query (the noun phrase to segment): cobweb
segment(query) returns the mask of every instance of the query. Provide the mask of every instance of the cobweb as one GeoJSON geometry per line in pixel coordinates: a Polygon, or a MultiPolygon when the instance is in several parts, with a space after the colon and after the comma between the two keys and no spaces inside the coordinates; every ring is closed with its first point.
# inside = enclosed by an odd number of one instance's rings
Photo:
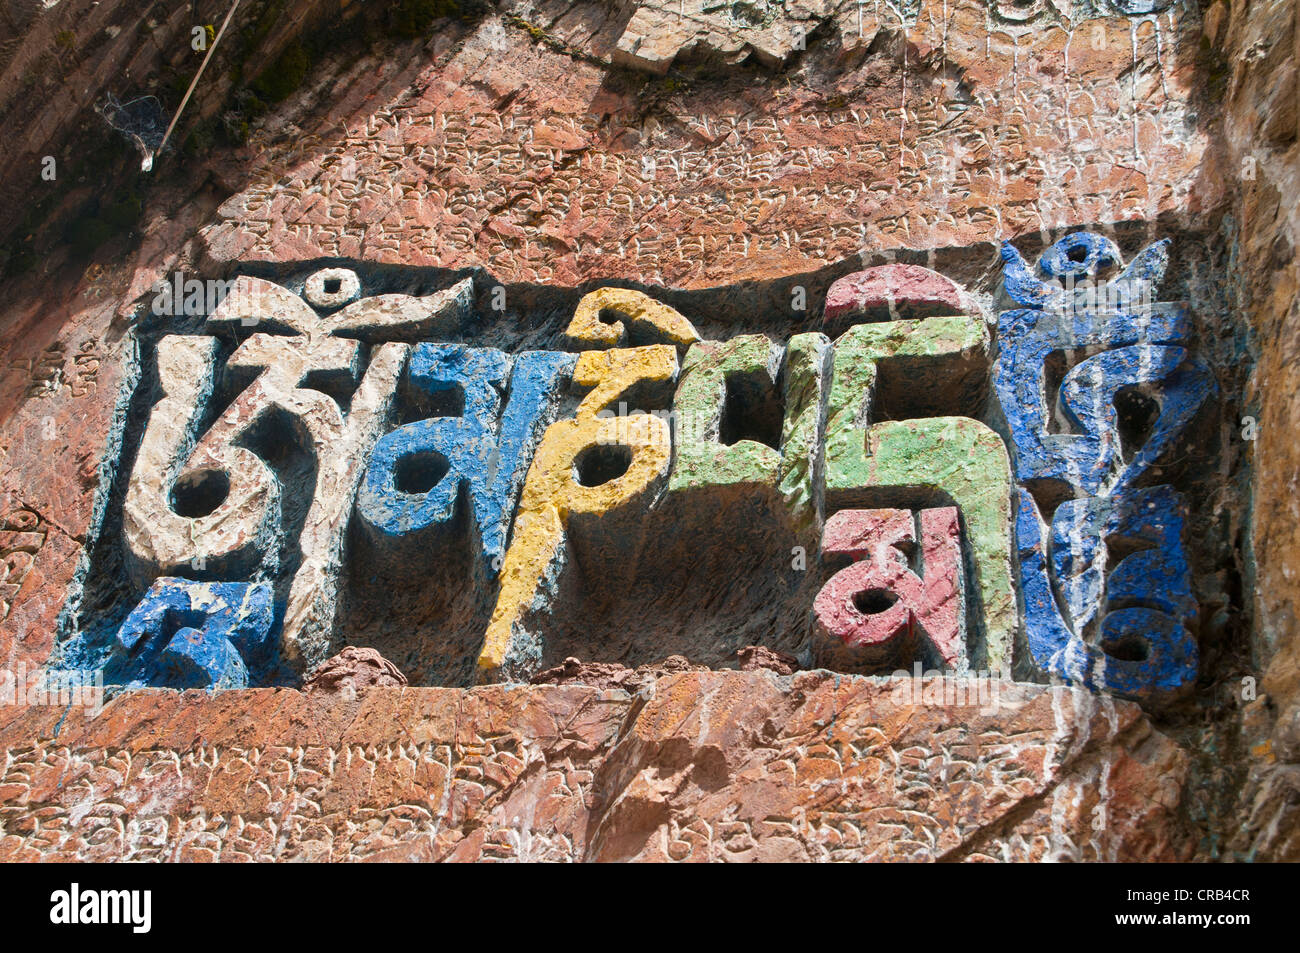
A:
{"type": "Polygon", "coordinates": [[[103,101],[95,105],[95,111],[114,129],[133,141],[143,156],[142,167],[146,172],[152,167],[154,156],[165,136],[166,120],[159,100],[153,95],[144,96],[122,103],[110,92],[103,101]]]}

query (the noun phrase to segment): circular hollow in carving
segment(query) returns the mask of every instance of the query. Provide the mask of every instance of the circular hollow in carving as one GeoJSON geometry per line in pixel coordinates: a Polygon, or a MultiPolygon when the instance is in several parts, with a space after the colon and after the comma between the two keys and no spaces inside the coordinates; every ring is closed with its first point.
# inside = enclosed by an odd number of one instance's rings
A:
{"type": "Polygon", "coordinates": [[[226,499],[230,491],[230,481],[227,472],[215,469],[205,469],[182,475],[176,482],[171,493],[173,510],[179,515],[186,518],[201,518],[214,512],[226,499]]]}
{"type": "Polygon", "coordinates": [[[1109,239],[1103,236],[1085,232],[1076,232],[1061,238],[1043,252],[1039,262],[1040,270],[1048,277],[1061,278],[1071,275],[1077,277],[1096,276],[1101,269],[1122,266],[1122,260],[1118,247],[1109,239]]]}
{"type": "Polygon", "coordinates": [[[899,601],[898,595],[888,590],[879,588],[873,588],[855,593],[851,600],[855,609],[864,616],[880,614],[889,610],[899,601]]]}
{"type": "Polygon", "coordinates": [[[1110,641],[1103,642],[1102,648],[1105,653],[1112,658],[1120,661],[1137,662],[1144,662],[1149,658],[1151,649],[1149,640],[1137,634],[1127,634],[1120,638],[1110,641]]]}
{"type": "Polygon", "coordinates": [[[407,455],[400,458],[394,468],[394,487],[400,492],[408,494],[426,494],[441,482],[450,470],[450,463],[444,455],[433,451],[427,451],[407,455]]]}
{"type": "Polygon", "coordinates": [[[583,487],[594,487],[602,485],[623,476],[631,466],[633,455],[630,447],[618,444],[592,446],[581,452],[574,462],[575,479],[583,487]]]}
{"type": "Polygon", "coordinates": [[[311,304],[320,308],[336,308],[345,305],[358,297],[360,293],[360,281],[356,273],[350,269],[342,268],[326,268],[314,273],[307,278],[304,288],[304,295],[311,304]]]}
{"type": "Polygon", "coordinates": [[[1001,0],[994,4],[995,18],[1015,24],[1026,24],[1044,15],[1045,11],[1044,4],[1038,0],[1001,0]]]}

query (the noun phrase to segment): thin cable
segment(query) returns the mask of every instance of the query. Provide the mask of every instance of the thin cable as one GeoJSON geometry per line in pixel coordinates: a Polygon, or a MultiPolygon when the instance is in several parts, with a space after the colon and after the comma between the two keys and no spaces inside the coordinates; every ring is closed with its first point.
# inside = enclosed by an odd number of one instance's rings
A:
{"type": "Polygon", "coordinates": [[[205,56],[195,76],[191,82],[182,100],[157,149],[151,154],[146,156],[142,163],[142,171],[147,172],[151,171],[154,157],[160,154],[178,121],[207,65],[214,53],[241,0],[234,1],[205,56]]]}

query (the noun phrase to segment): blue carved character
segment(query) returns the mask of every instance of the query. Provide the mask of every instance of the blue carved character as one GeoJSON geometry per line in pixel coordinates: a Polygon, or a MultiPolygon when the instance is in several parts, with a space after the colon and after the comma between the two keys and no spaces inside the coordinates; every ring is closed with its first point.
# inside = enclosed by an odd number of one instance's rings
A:
{"type": "Polygon", "coordinates": [[[537,442],[549,419],[561,386],[576,362],[576,355],[554,352],[524,352],[513,359],[499,350],[473,348],[456,344],[423,344],[417,347],[411,359],[410,383],[441,403],[441,415],[402,425],[376,442],[357,502],[361,517],[379,533],[400,536],[452,521],[461,491],[466,489],[488,567],[495,572],[504,553],[510,517],[537,442]],[[502,413],[502,394],[509,380],[509,394],[502,413]]]}
{"type": "Polygon", "coordinates": [[[1189,317],[1181,305],[1150,301],[1168,263],[1168,241],[1151,244],[1112,280],[1101,281],[1101,270],[1123,266],[1118,248],[1104,236],[1076,232],[1044,250],[1035,272],[1008,242],[1003,247],[1005,293],[1021,307],[999,315],[999,355],[994,368],[995,388],[1011,441],[1016,478],[1021,484],[1017,528],[1027,641],[1034,664],[1044,673],[1098,689],[1136,697],[1173,691],[1195,679],[1198,653],[1191,633],[1197,611],[1181,537],[1186,511],[1182,496],[1168,486],[1140,488],[1137,482],[1173,443],[1217,387],[1209,368],[1184,347],[1192,331],[1189,317]],[[1120,432],[1120,395],[1136,391],[1155,403],[1155,411],[1138,446],[1125,446],[1120,432]],[[1040,497],[1061,500],[1055,511],[1041,514],[1030,490],[1037,485],[1051,490],[1040,497]],[[1081,357],[1068,371],[1067,360],[1081,357]]]}
{"type": "Polygon", "coordinates": [[[118,629],[106,670],[107,680],[130,688],[151,687],[224,689],[249,687],[249,667],[266,663],[274,650],[272,589],[269,583],[204,583],[164,576],[156,581],[118,629]]]}

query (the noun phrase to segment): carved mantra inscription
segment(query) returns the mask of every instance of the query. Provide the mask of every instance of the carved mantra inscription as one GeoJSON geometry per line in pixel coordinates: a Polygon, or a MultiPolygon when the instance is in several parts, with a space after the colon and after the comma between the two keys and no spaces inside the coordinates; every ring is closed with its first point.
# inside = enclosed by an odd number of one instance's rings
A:
{"type": "MultiPolygon", "coordinates": [[[[1006,245],[1003,290],[1016,307],[987,317],[953,280],[916,265],[891,265],[843,276],[828,289],[822,329],[781,339],[757,333],[705,340],[691,318],[643,291],[601,287],[579,300],[553,351],[476,345],[471,279],[429,295],[362,295],[363,278],[343,267],[308,276],[302,295],[262,279],[240,277],[196,334],[159,334],[147,350],[153,388],[134,395],[141,437],[122,480],[122,508],[95,552],[119,552],[128,613],[70,634],[60,664],[97,658],[115,684],[223,687],[291,683],[349,641],[339,610],[350,590],[399,569],[406,586],[465,565],[464,583],[483,601],[476,670],[481,681],[526,680],[553,658],[576,590],[614,605],[645,575],[655,532],[678,533],[662,512],[772,524],[777,556],[803,577],[782,594],[798,611],[803,664],[870,673],[922,662],[948,672],[1015,671],[1138,697],[1172,692],[1196,678],[1195,603],[1181,537],[1187,506],[1175,488],[1140,480],[1216,390],[1208,368],[1188,350],[1189,318],[1182,306],[1150,301],[1168,261],[1167,241],[1148,247],[1125,268],[1118,249],[1101,235],[1073,233],[1047,249],[1033,266],[1006,245]],[[1122,417],[1135,393],[1156,409],[1141,440],[1124,431],[1122,417]]],[[[742,591],[753,583],[738,559],[733,579],[708,581],[717,592],[742,591]]],[[[699,547],[727,545],[726,530],[699,547]]]]}

